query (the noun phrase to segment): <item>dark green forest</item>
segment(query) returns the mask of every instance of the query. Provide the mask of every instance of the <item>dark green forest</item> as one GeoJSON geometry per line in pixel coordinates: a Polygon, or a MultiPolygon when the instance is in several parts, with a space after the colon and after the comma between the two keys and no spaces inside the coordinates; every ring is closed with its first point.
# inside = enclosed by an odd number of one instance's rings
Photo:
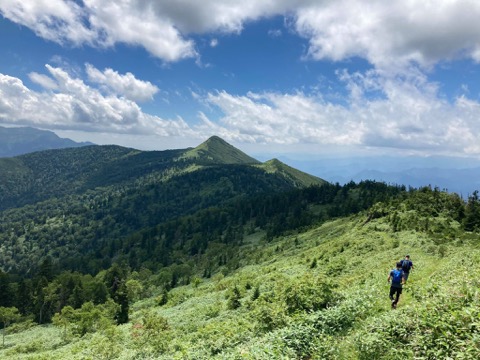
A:
{"type": "MultiPolygon", "coordinates": [[[[404,228],[414,228],[455,237],[455,232],[450,229],[429,228],[429,218],[441,213],[462,224],[464,230],[477,230],[480,226],[480,202],[477,191],[465,202],[457,195],[429,188],[413,189],[369,181],[343,185],[331,184],[275,193],[261,193],[248,196],[248,186],[237,183],[239,197],[235,198],[225,185],[208,196],[209,202],[202,206],[199,197],[188,201],[189,193],[198,194],[198,189],[186,186],[189,182],[187,177],[182,195],[170,203],[159,200],[161,196],[152,189],[150,198],[143,193],[141,198],[124,196],[122,201],[106,201],[102,204],[86,206],[78,197],[71,198],[72,209],[66,201],[54,200],[16,210],[5,211],[2,215],[1,239],[2,247],[2,264],[16,264],[10,269],[4,269],[0,275],[0,306],[15,306],[23,316],[32,316],[40,323],[50,321],[53,315],[67,305],[78,308],[88,301],[100,304],[111,298],[120,303],[128,304],[126,283],[134,272],[136,281],[152,282],[166,291],[180,284],[187,285],[196,274],[208,278],[222,267],[223,272],[233,271],[241,265],[240,250],[245,234],[262,231],[267,242],[286,234],[293,234],[331,219],[368,211],[367,221],[389,214],[393,231],[400,231],[404,228]],[[392,209],[400,206],[416,212],[414,218],[401,220],[392,209]],[[218,199],[230,198],[224,204],[218,199]],[[177,216],[183,207],[183,216],[177,216]],[[154,205],[166,204],[159,208],[154,205]],[[132,205],[126,209],[125,203],[132,205]]],[[[244,169],[228,167],[238,181],[242,178],[235,170],[245,175],[244,169]]],[[[205,180],[213,177],[210,169],[203,175],[205,180]]],[[[205,183],[196,183],[205,190],[205,183]]],[[[182,190],[181,183],[173,187],[182,190]]],[[[225,177],[222,184],[229,180],[225,177]]]]}

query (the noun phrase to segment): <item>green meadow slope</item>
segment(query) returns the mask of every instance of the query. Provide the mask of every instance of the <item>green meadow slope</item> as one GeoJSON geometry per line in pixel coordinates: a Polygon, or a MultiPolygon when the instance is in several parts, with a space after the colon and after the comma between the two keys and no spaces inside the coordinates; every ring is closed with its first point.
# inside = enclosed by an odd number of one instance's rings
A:
{"type": "Polygon", "coordinates": [[[273,159],[256,166],[261,169],[262,169],[268,173],[281,174],[285,178],[290,180],[294,184],[299,187],[306,187],[314,185],[321,185],[326,183],[326,181],[314,176],[303,172],[289,166],[283,163],[277,159],[273,159]]]}
{"type": "Polygon", "coordinates": [[[253,232],[246,236],[238,254],[237,270],[221,269],[209,278],[192,277],[189,284],[168,289],[157,286],[162,274],[132,274],[131,279],[141,280],[141,287],[130,286],[132,300],[129,323],[117,326],[96,319],[107,319],[108,309],[97,307],[77,309],[77,317],[64,314],[53,319],[55,325],[32,326],[28,329],[28,322],[10,326],[0,353],[1,359],[304,359],[478,359],[480,355],[480,308],[479,279],[480,261],[479,234],[461,231],[461,226],[447,214],[418,206],[414,209],[405,202],[393,206],[379,204],[367,212],[323,223],[302,232],[279,237],[267,242],[263,232],[253,232]],[[406,252],[410,254],[415,266],[396,311],[389,308],[387,273],[406,252]],[[146,289],[149,296],[140,296],[146,289]],[[88,317],[95,311],[97,318],[88,317]]]}

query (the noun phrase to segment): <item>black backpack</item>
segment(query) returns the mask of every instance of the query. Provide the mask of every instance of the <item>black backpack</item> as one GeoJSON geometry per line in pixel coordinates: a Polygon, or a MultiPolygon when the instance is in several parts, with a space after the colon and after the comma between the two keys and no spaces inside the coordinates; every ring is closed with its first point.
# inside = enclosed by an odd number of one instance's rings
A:
{"type": "Polygon", "coordinates": [[[402,260],[402,270],[405,272],[409,272],[409,271],[411,267],[411,261],[409,260],[402,260]]]}

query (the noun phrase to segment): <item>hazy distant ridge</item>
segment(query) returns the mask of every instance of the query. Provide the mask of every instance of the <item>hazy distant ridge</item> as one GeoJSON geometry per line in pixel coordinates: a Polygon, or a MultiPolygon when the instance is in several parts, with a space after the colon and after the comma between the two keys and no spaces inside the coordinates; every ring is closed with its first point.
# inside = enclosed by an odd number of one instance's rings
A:
{"type": "Polygon", "coordinates": [[[45,150],[85,146],[88,145],[92,145],[92,143],[86,142],[79,143],[72,140],[71,139],[61,138],[51,131],[41,130],[29,127],[20,127],[12,128],[0,127],[0,157],[11,157],[28,153],[45,150]]]}

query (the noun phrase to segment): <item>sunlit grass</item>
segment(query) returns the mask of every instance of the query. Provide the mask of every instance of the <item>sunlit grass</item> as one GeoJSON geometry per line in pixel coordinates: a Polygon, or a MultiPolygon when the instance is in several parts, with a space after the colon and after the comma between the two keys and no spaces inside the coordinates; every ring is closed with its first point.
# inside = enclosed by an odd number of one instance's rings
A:
{"type": "MultiPolygon", "coordinates": [[[[480,267],[480,250],[474,245],[463,245],[455,241],[439,245],[436,238],[413,230],[392,232],[387,221],[383,218],[366,223],[364,215],[331,221],[302,233],[290,235],[267,242],[257,234],[250,235],[245,242],[242,261],[245,265],[226,275],[217,272],[210,278],[172,289],[168,295],[168,302],[162,306],[157,305],[156,296],[141,300],[131,306],[130,323],[111,330],[87,335],[82,338],[63,339],[60,329],[50,326],[38,326],[6,337],[6,347],[0,349],[0,359],[136,359],[141,358],[164,359],[269,359],[302,357],[316,359],[351,359],[386,358],[392,354],[383,338],[391,338],[397,322],[403,320],[413,327],[415,318],[422,327],[428,326],[428,312],[451,302],[455,312],[450,321],[454,324],[463,321],[469,327],[468,311],[474,311],[472,305],[480,303],[477,287],[479,282],[476,276],[480,267]],[[287,284],[306,280],[305,276],[332,280],[340,297],[337,303],[325,310],[286,314],[281,294],[287,284]],[[407,253],[411,255],[415,267],[404,290],[397,310],[392,312],[388,298],[389,285],[387,281],[388,271],[407,253]],[[150,343],[142,349],[133,331],[141,323],[143,318],[155,313],[167,320],[169,326],[162,336],[168,340],[161,348],[150,343]],[[229,309],[228,299],[234,286],[239,289],[241,306],[236,309],[229,309]],[[263,318],[272,321],[270,330],[260,323],[263,318]],[[261,300],[253,299],[254,289],[258,287],[261,300]]],[[[429,341],[413,330],[411,335],[401,332],[406,344],[414,344],[398,352],[405,358],[413,358],[413,348],[423,360],[451,353],[440,346],[434,356],[420,348],[419,341],[429,341]]],[[[472,353],[466,354],[465,359],[475,359],[479,345],[471,344],[472,353]]],[[[468,343],[470,337],[462,333],[459,337],[468,343]]],[[[463,343],[458,343],[454,349],[462,349],[463,343]]],[[[438,334],[440,340],[453,344],[438,334]]]]}

